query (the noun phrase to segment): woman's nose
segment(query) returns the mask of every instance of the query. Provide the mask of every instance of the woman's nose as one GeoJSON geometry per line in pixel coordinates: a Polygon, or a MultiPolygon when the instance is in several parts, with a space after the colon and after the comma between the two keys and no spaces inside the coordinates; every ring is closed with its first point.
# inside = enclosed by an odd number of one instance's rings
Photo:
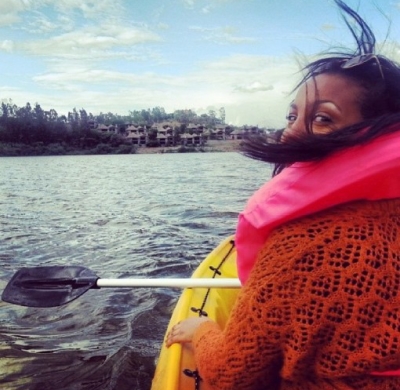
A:
{"type": "Polygon", "coordinates": [[[285,136],[298,135],[305,132],[305,125],[304,121],[297,118],[295,121],[289,124],[288,125],[285,129],[282,136],[285,137],[285,136]]]}

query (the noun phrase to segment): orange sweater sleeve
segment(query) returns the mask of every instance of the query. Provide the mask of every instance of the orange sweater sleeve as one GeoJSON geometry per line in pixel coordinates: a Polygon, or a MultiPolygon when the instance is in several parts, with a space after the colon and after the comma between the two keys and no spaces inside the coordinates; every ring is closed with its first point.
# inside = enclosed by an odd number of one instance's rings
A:
{"type": "Polygon", "coordinates": [[[200,375],[210,388],[219,390],[290,389],[328,389],[332,388],[390,389],[400,388],[400,379],[369,376],[370,371],[382,371],[400,368],[400,310],[400,224],[400,203],[383,202],[362,202],[338,207],[287,224],[274,231],[260,253],[246,285],[242,288],[225,329],[221,330],[216,323],[206,322],[199,327],[194,336],[193,343],[196,361],[200,375]]]}
{"type": "MultiPolygon", "coordinates": [[[[292,304],[294,296],[280,303],[280,300],[268,301],[263,290],[260,286],[253,283],[256,279],[251,276],[246,285],[242,290],[225,330],[221,330],[218,325],[212,322],[202,323],[194,335],[193,343],[196,362],[200,375],[210,388],[219,390],[238,389],[274,388],[279,382],[279,373],[282,363],[283,353],[282,346],[286,329],[290,324],[290,315],[283,321],[282,311],[288,310],[292,304]]],[[[280,286],[285,289],[284,283],[280,286]]]]}

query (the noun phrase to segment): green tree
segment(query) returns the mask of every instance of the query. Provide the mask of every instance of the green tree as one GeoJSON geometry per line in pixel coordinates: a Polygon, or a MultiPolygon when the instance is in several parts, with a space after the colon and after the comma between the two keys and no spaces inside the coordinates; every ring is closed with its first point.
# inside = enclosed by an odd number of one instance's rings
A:
{"type": "Polygon", "coordinates": [[[82,132],[86,133],[90,130],[89,121],[89,117],[86,111],[87,110],[81,109],[79,112],[79,117],[80,115],[79,122],[79,127],[82,132]]]}
{"type": "Polygon", "coordinates": [[[215,110],[211,109],[208,113],[209,117],[209,125],[213,127],[214,126],[215,126],[217,122],[216,119],[216,114],[215,110]]]}
{"type": "Polygon", "coordinates": [[[185,110],[175,110],[173,116],[175,120],[183,124],[187,125],[192,122],[196,124],[197,115],[195,112],[189,109],[185,109],[185,110]]]}
{"type": "Polygon", "coordinates": [[[226,119],[225,108],[223,107],[222,106],[219,110],[220,116],[220,120],[222,124],[225,124],[225,117],[226,119]]]}
{"type": "Polygon", "coordinates": [[[153,122],[158,123],[159,123],[166,120],[168,117],[168,115],[166,113],[164,108],[160,107],[156,107],[151,110],[151,118],[153,122]]]}

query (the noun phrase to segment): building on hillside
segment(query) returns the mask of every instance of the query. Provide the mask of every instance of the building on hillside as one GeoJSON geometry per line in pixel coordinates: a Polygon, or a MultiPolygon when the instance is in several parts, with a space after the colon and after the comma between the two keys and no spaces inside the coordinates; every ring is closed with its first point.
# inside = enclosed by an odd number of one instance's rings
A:
{"type": "Polygon", "coordinates": [[[172,146],[173,144],[173,135],[162,132],[161,134],[161,132],[157,134],[157,139],[159,146],[172,146]]]}
{"type": "Polygon", "coordinates": [[[236,129],[230,133],[230,136],[232,140],[240,140],[244,139],[245,132],[244,129],[236,129]]]}
{"type": "Polygon", "coordinates": [[[245,131],[245,132],[247,135],[252,134],[259,134],[264,133],[264,130],[259,128],[258,126],[243,126],[243,128],[245,131]]]}
{"type": "Polygon", "coordinates": [[[186,131],[192,134],[204,135],[206,133],[206,129],[204,125],[200,124],[194,124],[192,123],[186,126],[186,131]]]}
{"type": "Polygon", "coordinates": [[[103,133],[110,133],[117,134],[118,130],[117,131],[117,126],[113,125],[109,125],[101,124],[97,126],[98,127],[94,129],[103,133]]]}
{"type": "Polygon", "coordinates": [[[191,146],[202,145],[205,143],[202,136],[197,134],[196,134],[185,133],[181,135],[181,144],[184,146],[191,146]]]}
{"type": "Polygon", "coordinates": [[[227,126],[219,125],[214,129],[211,129],[210,132],[210,139],[219,140],[226,140],[227,126]]]}
{"type": "Polygon", "coordinates": [[[158,125],[153,125],[152,129],[157,131],[158,134],[169,135],[171,135],[172,136],[174,131],[172,127],[168,125],[164,125],[156,124],[158,125]]]}
{"type": "MultiPolygon", "coordinates": [[[[135,145],[151,147],[158,146],[175,146],[176,144],[187,145],[204,145],[210,140],[239,140],[244,139],[252,134],[256,134],[265,133],[265,129],[258,128],[258,126],[245,126],[238,128],[224,124],[220,124],[213,128],[209,128],[203,125],[191,123],[186,126],[176,121],[166,121],[161,123],[155,123],[151,125],[145,124],[126,123],[120,126],[114,125],[97,124],[96,130],[106,134],[112,133],[121,135],[135,145]],[[184,130],[183,134],[180,132],[184,130]]],[[[89,126],[94,126],[96,121],[92,121],[89,126]]]]}
{"type": "Polygon", "coordinates": [[[147,142],[147,136],[144,134],[134,133],[130,132],[125,138],[131,141],[133,145],[136,145],[140,147],[142,146],[146,146],[147,142]]]}
{"type": "Polygon", "coordinates": [[[143,125],[131,124],[127,125],[126,126],[126,130],[125,130],[127,134],[132,133],[141,134],[145,134],[147,131],[147,127],[143,125]]]}
{"type": "Polygon", "coordinates": [[[252,127],[246,126],[241,127],[243,128],[238,128],[231,132],[230,135],[230,139],[235,140],[239,140],[248,138],[251,135],[262,134],[266,132],[262,129],[258,128],[258,126],[250,126],[252,127]]]}
{"type": "Polygon", "coordinates": [[[140,146],[144,146],[147,144],[148,138],[147,133],[144,128],[143,126],[130,124],[126,128],[125,133],[126,131],[126,138],[132,142],[132,144],[140,146]]]}
{"type": "Polygon", "coordinates": [[[143,132],[145,131],[141,131],[138,129],[143,129],[141,126],[132,124],[128,124],[130,125],[126,125],[125,131],[125,135],[126,139],[130,140],[134,145],[142,146],[146,145],[147,139],[147,135],[143,132]]]}
{"type": "Polygon", "coordinates": [[[181,123],[175,120],[169,120],[171,121],[166,121],[155,123],[154,125],[158,127],[156,128],[164,128],[169,127],[173,129],[176,128],[180,128],[181,124],[181,123]]]}
{"type": "Polygon", "coordinates": [[[98,125],[97,121],[93,119],[88,121],[88,125],[91,130],[97,129],[98,125]]]}

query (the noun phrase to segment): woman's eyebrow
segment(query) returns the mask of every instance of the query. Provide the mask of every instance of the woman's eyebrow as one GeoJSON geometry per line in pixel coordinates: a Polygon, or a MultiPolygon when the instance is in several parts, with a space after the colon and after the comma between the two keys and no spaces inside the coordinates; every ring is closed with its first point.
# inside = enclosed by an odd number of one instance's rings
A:
{"type": "Polygon", "coordinates": [[[330,100],[316,100],[313,104],[316,106],[318,106],[322,104],[327,103],[331,104],[335,106],[337,110],[341,112],[342,111],[341,109],[334,101],[330,100]]]}

